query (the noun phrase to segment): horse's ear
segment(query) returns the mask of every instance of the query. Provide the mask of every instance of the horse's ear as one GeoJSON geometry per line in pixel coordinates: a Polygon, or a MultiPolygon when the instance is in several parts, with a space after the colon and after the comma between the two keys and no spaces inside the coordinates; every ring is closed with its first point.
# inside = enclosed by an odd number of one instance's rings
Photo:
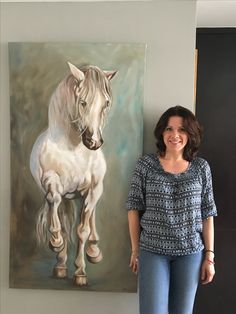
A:
{"type": "Polygon", "coordinates": [[[84,80],[84,73],[81,71],[75,66],[69,62],[67,62],[69,66],[70,70],[73,75],[79,82],[84,80]]]}
{"type": "Polygon", "coordinates": [[[118,71],[117,70],[115,71],[103,71],[106,76],[108,80],[111,80],[115,75],[118,71]]]}

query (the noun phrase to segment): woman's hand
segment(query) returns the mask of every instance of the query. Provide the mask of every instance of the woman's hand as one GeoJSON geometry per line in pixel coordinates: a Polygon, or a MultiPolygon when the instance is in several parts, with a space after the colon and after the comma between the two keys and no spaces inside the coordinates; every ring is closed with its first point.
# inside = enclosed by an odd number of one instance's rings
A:
{"type": "Polygon", "coordinates": [[[207,284],[211,282],[212,282],[213,278],[214,278],[215,272],[214,262],[212,260],[204,259],[203,264],[202,262],[201,273],[201,283],[203,284],[207,284]]]}
{"type": "Polygon", "coordinates": [[[212,281],[215,274],[214,259],[214,221],[212,216],[205,219],[203,221],[203,228],[202,232],[203,240],[205,248],[204,253],[205,254],[201,269],[201,280],[202,284],[207,284],[211,282],[212,281]]]}
{"type": "Polygon", "coordinates": [[[138,251],[132,251],[131,255],[130,262],[129,266],[134,273],[137,274],[138,272],[138,251]]]}
{"type": "Polygon", "coordinates": [[[138,266],[139,246],[140,227],[139,216],[138,210],[133,209],[135,210],[129,210],[128,215],[129,229],[130,235],[132,252],[131,255],[130,262],[129,266],[136,275],[138,272],[138,266]]]}

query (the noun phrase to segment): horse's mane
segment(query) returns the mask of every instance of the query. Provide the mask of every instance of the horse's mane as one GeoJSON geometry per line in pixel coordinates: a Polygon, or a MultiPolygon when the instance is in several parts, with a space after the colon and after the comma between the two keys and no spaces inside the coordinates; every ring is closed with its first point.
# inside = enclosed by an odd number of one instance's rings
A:
{"type": "Polygon", "coordinates": [[[80,93],[82,98],[87,98],[89,104],[90,103],[94,100],[94,97],[96,97],[96,89],[99,89],[100,91],[106,98],[111,99],[111,88],[108,80],[103,71],[98,68],[98,67],[89,65],[91,66],[84,66],[80,69],[85,75],[85,79],[80,93]]]}
{"type": "Polygon", "coordinates": [[[70,128],[72,120],[80,120],[84,118],[80,115],[79,104],[80,99],[85,100],[88,105],[92,103],[97,94],[98,89],[106,99],[111,100],[112,96],[111,89],[109,82],[106,76],[102,70],[95,66],[88,65],[80,68],[80,70],[84,73],[85,77],[82,83],[77,80],[71,73],[63,80],[59,83],[56,89],[51,98],[49,109],[49,127],[57,123],[65,126],[68,132],[70,128]]]}

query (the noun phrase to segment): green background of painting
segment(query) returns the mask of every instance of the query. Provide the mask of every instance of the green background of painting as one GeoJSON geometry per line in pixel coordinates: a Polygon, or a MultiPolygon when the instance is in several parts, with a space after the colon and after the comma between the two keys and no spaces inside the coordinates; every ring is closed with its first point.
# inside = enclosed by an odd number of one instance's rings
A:
{"type": "Polygon", "coordinates": [[[10,84],[11,126],[11,230],[10,253],[10,286],[17,288],[68,289],[103,291],[114,291],[135,292],[137,285],[136,278],[129,269],[130,246],[125,205],[131,174],[138,156],[142,155],[143,135],[143,87],[145,64],[145,44],[133,44],[65,43],[9,43],[10,84]],[[107,171],[104,181],[104,192],[97,206],[96,215],[97,227],[100,238],[100,245],[104,257],[102,262],[96,265],[86,262],[89,285],[83,288],[72,285],[76,244],[71,244],[68,255],[68,280],[57,280],[52,277],[52,269],[56,261],[55,254],[47,248],[37,247],[34,230],[37,213],[43,201],[43,196],[40,192],[29,171],[29,158],[32,147],[37,137],[47,126],[47,115],[50,98],[57,85],[69,72],[67,61],[76,65],[93,64],[104,70],[117,70],[118,72],[111,82],[113,94],[113,103],[104,132],[104,143],[102,148],[107,162],[107,171]]]}

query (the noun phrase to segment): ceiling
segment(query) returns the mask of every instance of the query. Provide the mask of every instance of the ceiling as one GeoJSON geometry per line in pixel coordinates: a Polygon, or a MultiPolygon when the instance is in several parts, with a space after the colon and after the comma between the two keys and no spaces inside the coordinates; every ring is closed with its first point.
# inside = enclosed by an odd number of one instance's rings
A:
{"type": "MultiPolygon", "coordinates": [[[[236,0],[164,0],[167,1],[196,1],[197,5],[197,27],[236,27],[236,0]]],[[[142,1],[165,1],[163,0],[63,0],[41,0],[40,2],[90,2],[95,1],[93,2],[106,1],[142,1]]],[[[39,2],[38,0],[0,0],[0,2],[39,2]]]]}

